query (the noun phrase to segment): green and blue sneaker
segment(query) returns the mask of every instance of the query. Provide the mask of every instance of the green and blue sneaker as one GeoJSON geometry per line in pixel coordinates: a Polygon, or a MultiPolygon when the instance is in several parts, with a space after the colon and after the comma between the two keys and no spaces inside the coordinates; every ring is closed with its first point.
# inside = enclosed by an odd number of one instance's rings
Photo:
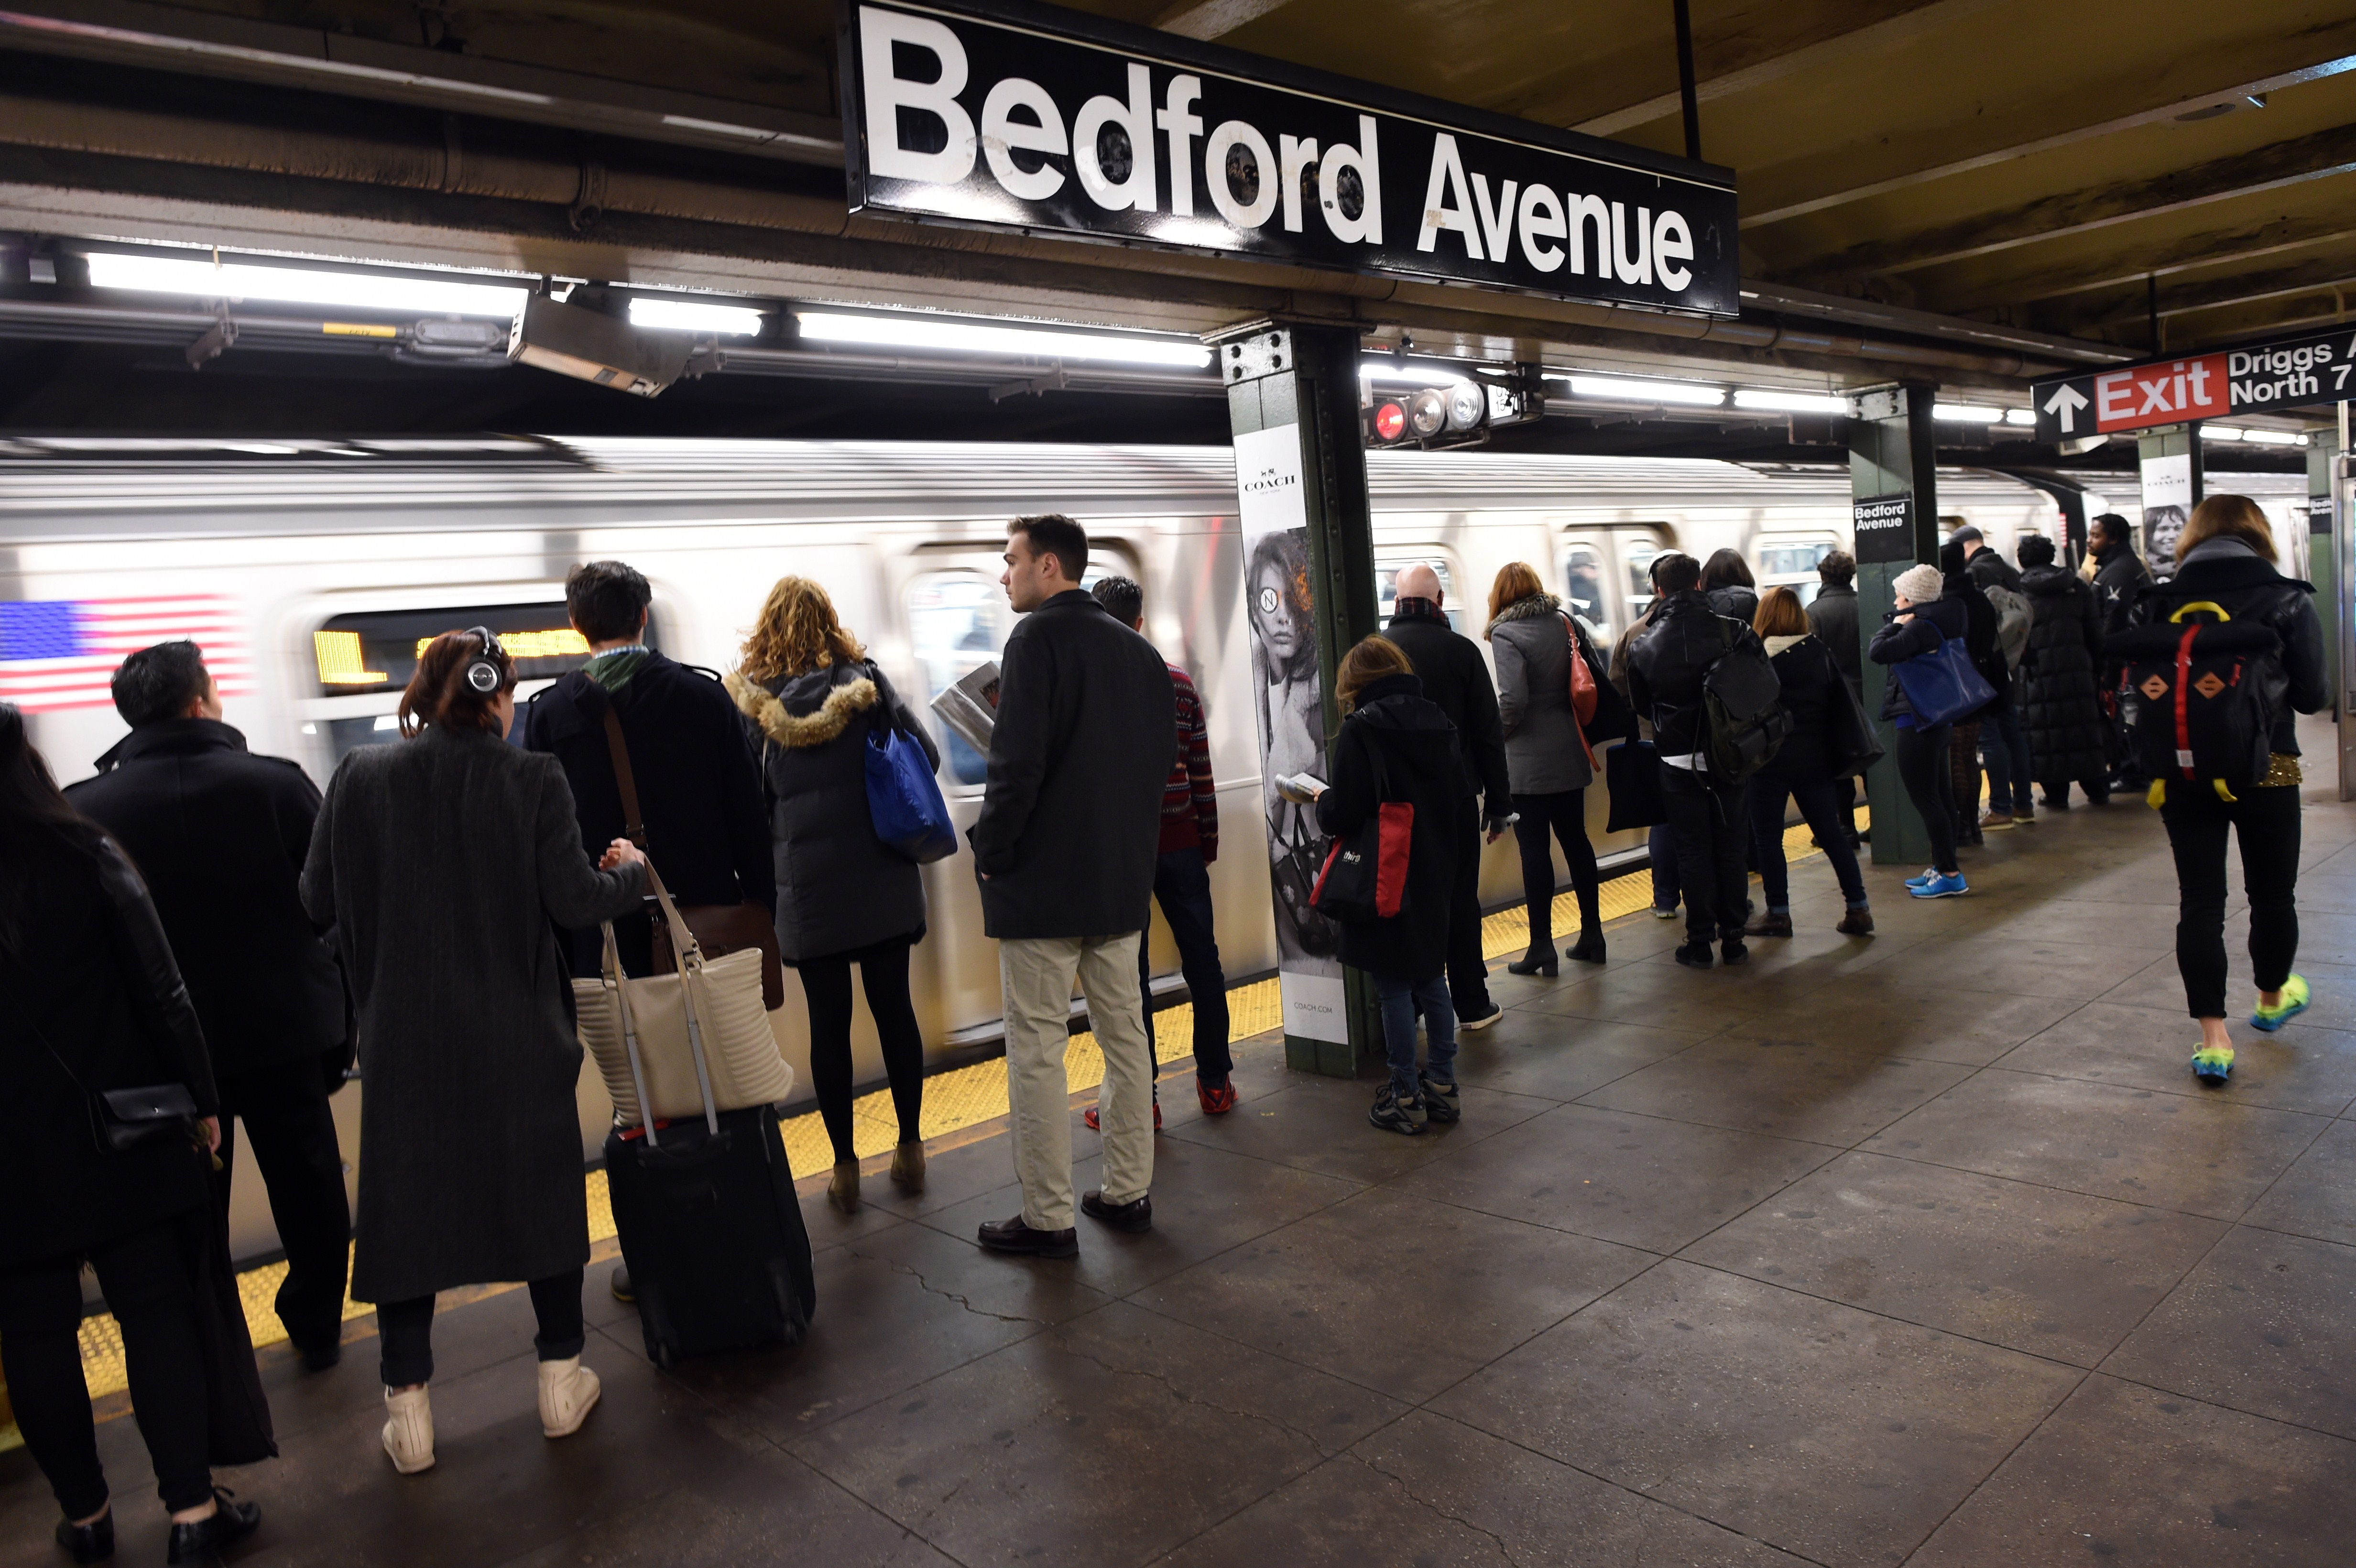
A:
{"type": "Polygon", "coordinates": [[[2227,1082],[2232,1069],[2234,1052],[2231,1046],[2211,1047],[2204,1045],[2194,1052],[2191,1058],[2191,1067],[2197,1080],[2204,1084],[2221,1085],[2227,1082]]]}
{"type": "Polygon", "coordinates": [[[2250,1021],[2253,1028],[2270,1033],[2279,1029],[2286,1022],[2307,1009],[2310,1000],[2310,989],[2308,982],[2296,973],[2286,977],[2280,993],[2282,1000],[2276,1007],[2268,1008],[2262,1004],[2253,1013],[2250,1021]]]}

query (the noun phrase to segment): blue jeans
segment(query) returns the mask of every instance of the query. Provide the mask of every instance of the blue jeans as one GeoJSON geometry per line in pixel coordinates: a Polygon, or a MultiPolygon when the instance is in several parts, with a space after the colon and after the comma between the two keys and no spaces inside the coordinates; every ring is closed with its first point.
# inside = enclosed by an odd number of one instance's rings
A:
{"type": "Polygon", "coordinates": [[[1387,1059],[1394,1088],[1402,1096],[1418,1092],[1419,1081],[1416,1044],[1416,1017],[1420,1007],[1426,1026],[1430,1076],[1444,1082],[1453,1082],[1453,1060],[1456,1051],[1454,1009],[1444,976],[1418,984],[1398,976],[1376,974],[1375,977],[1381,1007],[1387,1059]]]}
{"type": "MultiPolygon", "coordinates": [[[[1197,846],[1160,853],[1157,861],[1153,891],[1180,953],[1182,969],[1192,999],[1194,1048],[1198,1076],[1213,1087],[1225,1083],[1232,1069],[1229,1038],[1230,1020],[1222,966],[1215,937],[1215,913],[1205,859],[1197,846]]],[[[1151,1040],[1151,1017],[1155,1008],[1148,979],[1148,942],[1140,940],[1141,992],[1148,1019],[1148,1038],[1151,1040]]]]}
{"type": "Polygon", "coordinates": [[[1837,791],[1832,780],[1793,784],[1764,772],[1751,781],[1750,804],[1753,837],[1762,876],[1766,907],[1770,913],[1789,913],[1788,866],[1783,845],[1785,796],[1794,801],[1830,861],[1847,905],[1853,909],[1866,906],[1869,901],[1857,858],[1846,837],[1837,791]]]}
{"type": "Polygon", "coordinates": [[[2031,754],[2010,696],[1982,712],[1979,742],[1988,781],[1988,806],[1990,813],[2001,815],[2029,807],[2032,799],[2031,754]]]}

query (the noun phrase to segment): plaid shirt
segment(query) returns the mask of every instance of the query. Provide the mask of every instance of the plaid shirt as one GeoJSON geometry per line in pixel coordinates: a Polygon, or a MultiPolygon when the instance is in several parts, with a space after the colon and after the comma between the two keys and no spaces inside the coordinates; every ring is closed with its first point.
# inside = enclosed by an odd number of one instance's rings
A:
{"type": "Polygon", "coordinates": [[[1175,697],[1178,749],[1163,794],[1159,852],[1199,847],[1206,862],[1216,860],[1218,843],[1217,805],[1203,706],[1197,690],[1186,673],[1173,665],[1169,667],[1175,697]]]}

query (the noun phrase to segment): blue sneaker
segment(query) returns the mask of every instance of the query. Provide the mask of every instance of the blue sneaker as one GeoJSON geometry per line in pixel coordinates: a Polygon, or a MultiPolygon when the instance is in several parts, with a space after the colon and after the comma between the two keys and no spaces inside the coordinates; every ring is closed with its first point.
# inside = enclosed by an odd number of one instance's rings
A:
{"type": "Polygon", "coordinates": [[[1918,899],[1947,898],[1963,895],[1969,891],[1963,874],[1957,873],[1936,877],[1920,885],[1910,886],[1910,894],[1918,899]]]}
{"type": "Polygon", "coordinates": [[[1907,879],[1904,885],[1911,890],[1924,887],[1937,879],[1939,874],[1935,869],[1929,869],[1918,876],[1907,879]]]}

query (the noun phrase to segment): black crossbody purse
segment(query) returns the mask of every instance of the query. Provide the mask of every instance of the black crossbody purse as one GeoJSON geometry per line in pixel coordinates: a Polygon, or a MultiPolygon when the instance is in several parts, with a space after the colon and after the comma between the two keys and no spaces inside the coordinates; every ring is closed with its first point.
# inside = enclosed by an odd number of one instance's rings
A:
{"type": "Polygon", "coordinates": [[[192,1093],[185,1084],[176,1082],[106,1091],[90,1091],[39,1028],[25,1021],[65,1074],[84,1095],[95,1146],[102,1153],[122,1153],[177,1140],[202,1147],[201,1117],[192,1093]]]}

